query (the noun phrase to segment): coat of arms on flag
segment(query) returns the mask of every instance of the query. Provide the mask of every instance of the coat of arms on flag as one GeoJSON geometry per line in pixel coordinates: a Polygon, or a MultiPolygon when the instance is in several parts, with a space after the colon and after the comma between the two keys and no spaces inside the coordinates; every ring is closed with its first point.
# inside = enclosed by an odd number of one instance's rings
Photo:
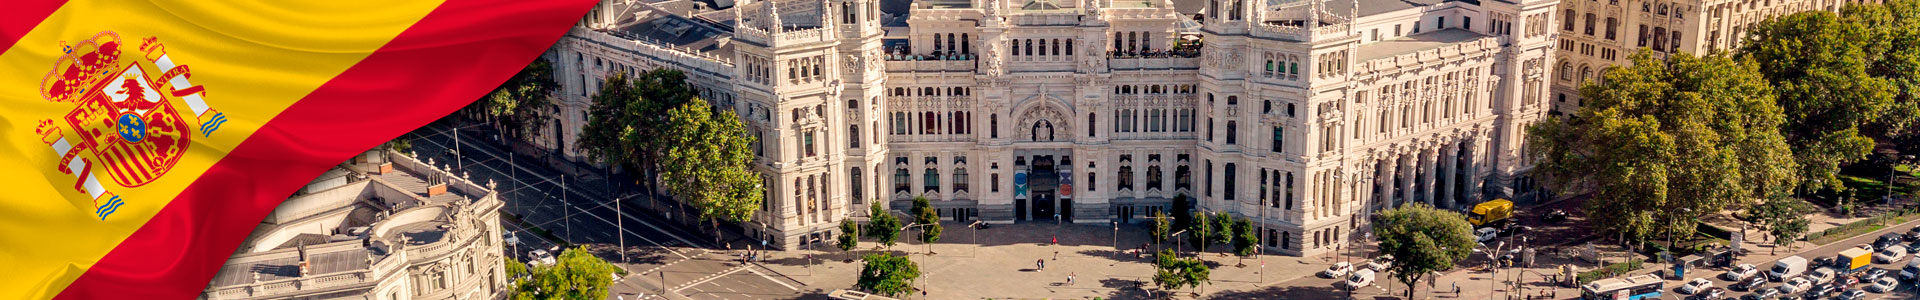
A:
{"type": "Polygon", "coordinates": [[[226,120],[224,115],[208,106],[203,99],[204,87],[189,84],[190,73],[187,65],[176,65],[156,37],[143,38],[137,50],[130,48],[116,32],[104,31],[78,43],[62,46],[65,53],[42,80],[41,93],[47,101],[76,104],[74,108],[63,116],[41,120],[35,131],[62,158],[56,167],[60,172],[75,175],[74,190],[89,195],[96,215],[103,220],[125,202],[102,185],[92,169],[96,164],[116,184],[130,188],[148,184],[166,174],[185,154],[195,131],[208,138],[226,120]],[[196,120],[189,123],[178,110],[183,104],[196,120]]]}

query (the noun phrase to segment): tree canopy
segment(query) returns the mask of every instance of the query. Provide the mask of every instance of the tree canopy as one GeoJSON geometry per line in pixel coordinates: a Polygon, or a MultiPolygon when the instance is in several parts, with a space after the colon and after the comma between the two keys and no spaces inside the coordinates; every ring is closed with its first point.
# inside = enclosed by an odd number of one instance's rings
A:
{"type": "Polygon", "coordinates": [[[663,159],[671,162],[662,165],[662,181],[667,189],[677,196],[690,202],[698,209],[702,218],[713,221],[725,220],[735,222],[747,221],[760,207],[764,192],[759,175],[751,169],[755,157],[749,146],[753,138],[747,134],[744,123],[730,110],[715,111],[704,101],[695,100],[668,111],[668,123],[663,133],[657,137],[665,147],[663,159]]]}
{"type": "Polygon", "coordinates": [[[864,262],[856,283],[857,288],[878,294],[893,296],[898,296],[910,293],[915,290],[911,284],[921,275],[918,266],[907,257],[903,256],[894,256],[889,253],[869,254],[863,258],[864,262]]]}
{"type": "Polygon", "coordinates": [[[1168,218],[1164,212],[1157,211],[1153,213],[1154,222],[1152,226],[1149,230],[1150,239],[1155,243],[1162,243],[1165,239],[1167,234],[1171,232],[1171,228],[1168,218]]]}
{"type": "Polygon", "coordinates": [[[661,68],[630,77],[623,73],[617,73],[607,78],[592,97],[593,103],[587,111],[587,120],[579,133],[577,145],[588,158],[607,162],[642,174],[642,185],[651,186],[654,173],[658,172],[660,159],[665,155],[666,145],[658,138],[668,127],[669,110],[694,101],[697,96],[685,82],[685,74],[679,71],[661,68]]]}
{"type": "Polygon", "coordinates": [[[534,267],[530,272],[530,279],[518,283],[511,298],[517,300],[534,300],[565,299],[569,300],[604,299],[615,275],[619,270],[613,265],[589,252],[583,246],[564,250],[554,265],[534,267]]]}
{"type": "Polygon", "coordinates": [[[1156,272],[1152,279],[1155,284],[1162,289],[1170,292],[1185,287],[1197,287],[1203,284],[1210,283],[1210,270],[1201,259],[1183,259],[1176,256],[1172,249],[1163,250],[1156,255],[1155,266],[1156,272]]]}
{"type": "Polygon", "coordinates": [[[861,235],[860,226],[851,220],[853,219],[843,219],[839,227],[840,233],[838,237],[838,248],[844,251],[850,251],[858,247],[859,238],[861,235]]]}
{"type": "Polygon", "coordinates": [[[939,240],[943,231],[937,211],[931,207],[930,201],[923,196],[918,196],[913,199],[912,210],[914,213],[916,224],[927,224],[920,227],[921,233],[918,240],[923,243],[933,243],[939,240]]]}
{"type": "Polygon", "coordinates": [[[873,236],[883,245],[889,247],[895,244],[898,237],[899,231],[902,225],[899,220],[877,204],[870,206],[870,218],[866,232],[869,236],[873,236]]]}
{"type": "Polygon", "coordinates": [[[1396,261],[1389,268],[1391,275],[1397,280],[1409,287],[1406,296],[1412,298],[1418,281],[1424,276],[1433,272],[1451,269],[1459,261],[1468,257],[1475,246],[1475,238],[1472,233],[1472,228],[1461,214],[1434,208],[1424,203],[1415,203],[1382,211],[1375,215],[1373,229],[1375,236],[1379,237],[1379,250],[1381,254],[1392,255],[1396,261]]]}
{"type": "Polygon", "coordinates": [[[1875,121],[1892,106],[1892,85],[1867,71],[1885,49],[1886,41],[1875,41],[1873,32],[1859,22],[1846,21],[1830,11],[1807,11],[1764,21],[1753,28],[1748,40],[1740,50],[1740,55],[1755,62],[1766,79],[1774,84],[1778,105],[1785,113],[1786,121],[1780,128],[1791,146],[1800,168],[1799,173],[1811,186],[1837,188],[1842,185],[1835,176],[1840,165],[1863,159],[1873,149],[1874,141],[1861,134],[1861,126],[1875,121]]]}
{"type": "Polygon", "coordinates": [[[1596,192],[1585,204],[1596,227],[1632,241],[1643,241],[1653,233],[1673,231],[1675,235],[1691,235],[1695,229],[1692,222],[1675,222],[1719,211],[1726,207],[1783,193],[1796,182],[1794,158],[1778,129],[1786,118],[1774,103],[1772,90],[1755,66],[1720,54],[1698,57],[1680,52],[1663,61],[1640,52],[1630,67],[1613,67],[1600,82],[1584,85],[1580,90],[1587,104],[1571,119],[1550,118],[1529,129],[1529,151],[1539,159],[1536,170],[1551,176],[1551,183],[1564,189],[1576,186],[1589,187],[1596,192]]]}
{"type": "Polygon", "coordinates": [[[560,87],[555,79],[551,62],[541,58],[534,61],[482,98],[470,104],[466,109],[478,112],[492,119],[496,127],[505,135],[515,138],[525,138],[543,128],[551,117],[544,115],[552,107],[551,95],[560,87]]]}

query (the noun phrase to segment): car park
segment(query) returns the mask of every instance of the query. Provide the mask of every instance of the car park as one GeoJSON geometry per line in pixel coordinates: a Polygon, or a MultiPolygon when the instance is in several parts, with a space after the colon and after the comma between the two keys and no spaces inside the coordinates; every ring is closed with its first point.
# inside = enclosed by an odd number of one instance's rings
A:
{"type": "Polygon", "coordinates": [[[1781,295],[1780,291],[1773,289],[1765,289],[1749,294],[1749,296],[1755,296],[1755,299],[1770,299],[1775,298],[1781,295]]]}
{"type": "Polygon", "coordinates": [[[1866,250],[1870,252],[1876,251],[1880,248],[1878,248],[1873,244],[1875,243],[1865,243],[1857,246],[1855,247],[1860,248],[1866,250]]]}
{"type": "Polygon", "coordinates": [[[1884,277],[1890,272],[1885,269],[1876,267],[1861,273],[1859,277],[1861,281],[1868,282],[1872,282],[1884,277]]]}
{"type": "Polygon", "coordinates": [[[1799,256],[1789,256],[1776,261],[1766,274],[1773,280],[1779,281],[1805,272],[1808,265],[1807,259],[1799,256]]]}
{"type": "Polygon", "coordinates": [[[1835,265],[1835,261],[1834,257],[1826,256],[1822,256],[1820,257],[1816,257],[1811,263],[1810,267],[1826,267],[1835,265]]]}
{"type": "Polygon", "coordinates": [[[1713,286],[1712,281],[1704,278],[1696,278],[1684,284],[1678,288],[1678,292],[1685,294],[1695,294],[1713,286]]]}
{"type": "Polygon", "coordinates": [[[1731,281],[1740,281],[1752,276],[1758,272],[1758,270],[1753,264],[1741,264],[1729,270],[1722,275],[1722,278],[1731,281]]]}
{"type": "Polygon", "coordinates": [[[1904,240],[1910,242],[1916,241],[1920,241],[1920,232],[1912,231],[1908,231],[1903,236],[1904,240]]]}
{"type": "Polygon", "coordinates": [[[1319,274],[1326,278],[1340,278],[1352,271],[1352,265],[1347,262],[1339,262],[1330,266],[1319,274]]]}
{"type": "Polygon", "coordinates": [[[1910,254],[1916,252],[1920,252],[1920,241],[1916,241],[1909,243],[1905,246],[1910,254]]]}
{"type": "Polygon", "coordinates": [[[1859,280],[1854,277],[1850,276],[1841,276],[1831,283],[1838,288],[1844,288],[1849,287],[1860,282],[1859,280]]]}

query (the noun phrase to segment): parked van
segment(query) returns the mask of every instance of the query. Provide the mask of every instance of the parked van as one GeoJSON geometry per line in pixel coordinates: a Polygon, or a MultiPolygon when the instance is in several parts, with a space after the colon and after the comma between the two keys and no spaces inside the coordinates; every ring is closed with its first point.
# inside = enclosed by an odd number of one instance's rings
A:
{"type": "Polygon", "coordinates": [[[1809,273],[1809,276],[1815,285],[1821,284],[1825,284],[1833,281],[1837,276],[1837,272],[1832,268],[1820,268],[1809,273]]]}
{"type": "Polygon", "coordinates": [[[1351,288],[1356,288],[1373,285],[1374,281],[1374,271],[1367,269],[1359,269],[1351,274],[1345,283],[1351,288]]]}
{"type": "Polygon", "coordinates": [[[1914,260],[1906,264],[1905,267],[1900,270],[1899,277],[1903,280],[1912,280],[1920,276],[1920,260],[1914,260]]]}
{"type": "Polygon", "coordinates": [[[1770,279],[1778,281],[1794,275],[1800,274],[1806,271],[1807,261],[1805,258],[1798,256],[1789,256],[1778,260],[1767,273],[1770,279]]]}
{"type": "Polygon", "coordinates": [[[1875,261],[1881,263],[1893,263],[1905,258],[1908,253],[1904,247],[1889,247],[1876,254],[1874,258],[1875,261]]]}

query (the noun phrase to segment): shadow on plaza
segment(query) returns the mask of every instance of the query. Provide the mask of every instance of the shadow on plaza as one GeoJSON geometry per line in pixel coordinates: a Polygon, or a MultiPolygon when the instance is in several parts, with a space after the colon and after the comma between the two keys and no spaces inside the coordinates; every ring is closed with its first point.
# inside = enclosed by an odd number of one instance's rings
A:
{"type": "MultiPolygon", "coordinates": [[[[1213,292],[1203,295],[1205,299],[1348,299],[1349,295],[1345,289],[1329,286],[1277,286],[1251,290],[1240,290],[1213,292]]],[[[1354,299],[1401,299],[1397,297],[1382,295],[1353,295],[1354,299]]],[[[1188,291],[1182,291],[1183,294],[1188,291]]]]}

